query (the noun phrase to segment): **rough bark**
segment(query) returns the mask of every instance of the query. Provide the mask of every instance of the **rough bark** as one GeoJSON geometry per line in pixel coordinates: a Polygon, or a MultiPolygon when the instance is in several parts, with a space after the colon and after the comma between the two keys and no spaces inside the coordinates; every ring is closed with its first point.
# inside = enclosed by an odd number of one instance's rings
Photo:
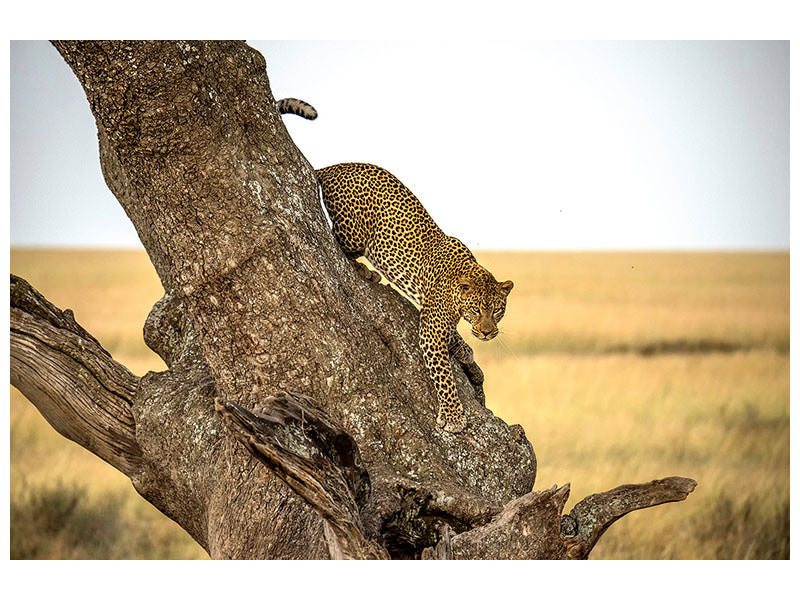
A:
{"type": "MultiPolygon", "coordinates": [[[[313,169],[293,144],[275,110],[263,56],[239,42],[55,42],[83,86],[97,123],[101,163],[106,181],[133,222],[166,291],[144,324],[145,342],[165,360],[169,370],[136,378],[111,359],[89,334],[19,280],[12,279],[12,381],[59,430],[126,473],[143,496],[190,533],[215,558],[402,558],[584,558],[607,525],[622,514],[610,495],[592,501],[597,511],[572,514],[576,524],[592,522],[590,534],[563,534],[561,516],[569,487],[532,493],[536,470],[535,454],[520,425],[509,426],[486,409],[460,366],[455,374],[470,426],[463,434],[451,435],[435,427],[436,396],[417,347],[417,311],[392,290],[358,278],[331,236],[322,213],[313,169]]],[[[644,486],[619,493],[635,497],[628,510],[644,507],[644,486]]]]}
{"type": "Polygon", "coordinates": [[[234,403],[216,399],[216,409],[223,417],[234,436],[316,510],[324,518],[329,552],[332,558],[386,559],[390,557],[384,548],[366,539],[360,517],[360,511],[370,494],[369,476],[362,463],[357,445],[351,436],[310,403],[310,399],[292,393],[283,393],[268,399],[261,413],[255,414],[234,403]]]}

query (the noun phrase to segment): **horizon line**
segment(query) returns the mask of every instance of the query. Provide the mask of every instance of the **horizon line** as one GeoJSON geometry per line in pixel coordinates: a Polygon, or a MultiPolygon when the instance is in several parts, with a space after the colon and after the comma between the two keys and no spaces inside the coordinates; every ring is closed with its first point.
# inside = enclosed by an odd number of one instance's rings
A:
{"type": "MultiPolygon", "coordinates": [[[[790,253],[790,247],[776,246],[748,246],[700,247],[685,246],[681,247],[622,247],[612,248],[604,247],[568,248],[534,247],[523,248],[517,247],[490,247],[470,248],[474,252],[590,252],[597,253],[634,252],[659,253],[790,253]]],[[[64,250],[75,251],[132,251],[147,252],[142,246],[84,245],[36,244],[12,244],[8,247],[11,251],[20,250],[31,250],[54,251],[64,250]]]]}

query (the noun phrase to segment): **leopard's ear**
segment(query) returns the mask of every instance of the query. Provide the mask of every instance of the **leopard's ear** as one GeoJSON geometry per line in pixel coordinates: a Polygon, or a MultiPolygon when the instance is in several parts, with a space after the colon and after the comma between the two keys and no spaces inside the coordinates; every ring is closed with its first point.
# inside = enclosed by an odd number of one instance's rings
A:
{"type": "Polygon", "coordinates": [[[473,289],[474,283],[469,277],[463,276],[458,279],[459,288],[462,293],[467,293],[473,289]]]}
{"type": "Polygon", "coordinates": [[[513,281],[509,280],[503,282],[499,284],[499,289],[506,297],[514,287],[513,281]]]}

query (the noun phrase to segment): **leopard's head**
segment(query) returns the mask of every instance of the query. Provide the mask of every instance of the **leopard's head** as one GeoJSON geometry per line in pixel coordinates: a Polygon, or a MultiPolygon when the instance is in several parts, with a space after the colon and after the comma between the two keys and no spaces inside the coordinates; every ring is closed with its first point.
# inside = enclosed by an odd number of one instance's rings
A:
{"type": "Polygon", "coordinates": [[[479,339],[486,341],[493,339],[498,333],[497,324],[504,316],[508,296],[513,287],[513,281],[497,282],[490,272],[479,265],[474,266],[458,278],[455,293],[455,297],[464,319],[472,325],[472,334],[479,339]]]}

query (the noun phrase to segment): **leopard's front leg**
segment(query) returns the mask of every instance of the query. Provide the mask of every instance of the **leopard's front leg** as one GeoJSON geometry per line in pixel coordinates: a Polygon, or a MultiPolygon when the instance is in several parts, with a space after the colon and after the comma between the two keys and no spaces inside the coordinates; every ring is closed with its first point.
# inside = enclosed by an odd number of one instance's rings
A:
{"type": "Polygon", "coordinates": [[[480,405],[485,407],[485,394],[483,389],[484,375],[482,371],[474,359],[474,354],[472,349],[464,340],[458,332],[454,329],[451,335],[449,347],[450,355],[460,363],[475,392],[476,399],[480,405]]]}
{"type": "Polygon", "coordinates": [[[463,431],[466,425],[463,407],[459,399],[449,358],[448,345],[451,332],[457,322],[458,316],[449,315],[429,306],[423,306],[420,315],[420,323],[419,340],[424,359],[437,392],[439,407],[437,419],[437,424],[446,431],[456,433],[463,431]]]}

